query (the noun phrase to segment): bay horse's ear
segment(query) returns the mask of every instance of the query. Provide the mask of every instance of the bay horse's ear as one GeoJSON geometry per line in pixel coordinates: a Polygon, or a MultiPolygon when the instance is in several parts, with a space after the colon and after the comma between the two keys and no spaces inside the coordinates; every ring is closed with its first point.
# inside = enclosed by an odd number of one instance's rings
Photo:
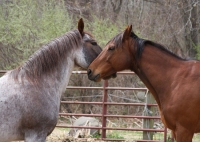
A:
{"type": "Polygon", "coordinates": [[[84,23],[82,17],[78,22],[78,29],[81,35],[83,36],[84,32],[83,33],[84,29],[84,23]]]}
{"type": "Polygon", "coordinates": [[[127,26],[125,30],[123,35],[122,42],[123,42],[130,37],[132,30],[132,25],[128,26],[127,26]]]}

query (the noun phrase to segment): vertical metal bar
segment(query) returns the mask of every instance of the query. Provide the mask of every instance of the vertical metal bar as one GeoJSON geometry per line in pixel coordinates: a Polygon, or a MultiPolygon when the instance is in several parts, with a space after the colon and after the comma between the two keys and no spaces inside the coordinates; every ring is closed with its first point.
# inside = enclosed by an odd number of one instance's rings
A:
{"type": "Polygon", "coordinates": [[[174,142],[175,140],[173,132],[171,130],[171,142],[174,142]]]}
{"type": "Polygon", "coordinates": [[[167,142],[167,127],[165,127],[164,132],[164,142],[167,142]]]}
{"type": "Polygon", "coordinates": [[[108,87],[108,81],[106,80],[104,81],[103,94],[103,98],[102,102],[103,100],[102,109],[102,139],[106,138],[106,129],[104,129],[106,126],[106,119],[105,115],[107,114],[107,105],[104,103],[107,102],[107,91],[106,87],[108,87]]]}

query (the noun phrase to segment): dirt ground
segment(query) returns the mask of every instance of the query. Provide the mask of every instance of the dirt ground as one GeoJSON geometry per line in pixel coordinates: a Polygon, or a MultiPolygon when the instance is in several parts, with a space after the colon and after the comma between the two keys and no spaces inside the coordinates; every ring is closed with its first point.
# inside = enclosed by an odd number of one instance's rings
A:
{"type": "Polygon", "coordinates": [[[58,128],[55,128],[53,132],[47,137],[47,142],[66,142],[64,141],[68,138],[66,138],[68,132],[58,128]]]}
{"type": "MultiPolygon", "coordinates": [[[[68,131],[63,130],[65,129],[59,128],[55,128],[53,132],[47,137],[47,142],[110,142],[108,141],[99,140],[92,138],[83,138],[75,139],[71,137],[67,136],[68,131]]],[[[119,142],[121,141],[116,141],[119,142]]],[[[114,142],[113,140],[112,142],[114,142]]],[[[124,140],[123,142],[125,142],[124,140]]],[[[126,142],[128,142],[127,140],[126,142]]]]}
{"type": "MultiPolygon", "coordinates": [[[[92,139],[94,138],[89,138],[85,139],[87,138],[81,139],[73,139],[72,137],[68,137],[67,135],[68,131],[66,131],[60,128],[55,128],[53,132],[47,137],[47,142],[105,142],[105,141],[100,140],[92,139]]],[[[106,141],[107,142],[108,142],[110,141],[106,141]]]]}
{"type": "MultiPolygon", "coordinates": [[[[67,137],[67,135],[68,131],[66,131],[60,128],[55,128],[53,132],[48,136],[46,142],[103,142],[105,141],[96,140],[91,138],[83,139],[74,139],[71,137],[67,137]]],[[[16,141],[19,142],[25,142],[23,141],[16,141]]]]}

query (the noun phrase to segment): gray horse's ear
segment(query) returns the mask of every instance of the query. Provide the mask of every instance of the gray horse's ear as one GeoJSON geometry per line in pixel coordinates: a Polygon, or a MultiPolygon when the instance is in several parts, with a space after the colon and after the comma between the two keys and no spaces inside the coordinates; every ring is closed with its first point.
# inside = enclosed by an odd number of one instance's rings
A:
{"type": "Polygon", "coordinates": [[[84,23],[82,17],[78,22],[78,29],[81,35],[83,36],[84,34],[83,30],[84,32],[84,23]]]}
{"type": "Polygon", "coordinates": [[[123,35],[122,42],[123,42],[130,37],[132,30],[132,25],[128,26],[127,26],[125,30],[123,35]]]}

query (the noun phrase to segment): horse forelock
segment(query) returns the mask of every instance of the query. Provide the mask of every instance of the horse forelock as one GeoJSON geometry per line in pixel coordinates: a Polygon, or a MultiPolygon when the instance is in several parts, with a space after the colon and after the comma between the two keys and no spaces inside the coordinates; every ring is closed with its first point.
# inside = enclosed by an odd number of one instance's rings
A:
{"type": "Polygon", "coordinates": [[[106,45],[107,45],[112,42],[115,44],[116,48],[118,48],[122,47],[122,43],[123,33],[120,33],[114,37],[109,41],[108,42],[106,45]]]}
{"type": "Polygon", "coordinates": [[[48,74],[52,72],[56,69],[61,69],[62,61],[63,60],[69,56],[72,50],[76,50],[75,48],[81,47],[80,46],[82,38],[78,30],[74,30],[74,31],[67,32],[67,33],[51,41],[47,44],[43,46],[32,55],[30,57],[23,65],[11,71],[11,74],[13,78],[18,80],[19,77],[26,77],[26,79],[28,79],[32,81],[40,79],[43,74],[48,74]]]}
{"type": "MultiPolygon", "coordinates": [[[[114,42],[115,46],[116,44],[117,49],[118,47],[122,47],[122,43],[123,45],[122,41],[124,32],[122,32],[120,33],[111,39],[106,45],[110,43],[110,42],[114,42]]],[[[130,37],[134,38],[135,40],[139,38],[138,37],[134,32],[131,32],[130,37]]]]}
{"type": "MultiPolygon", "coordinates": [[[[132,31],[130,35],[131,39],[133,39],[130,44],[134,48],[136,49],[136,59],[140,58],[143,50],[144,48],[144,46],[145,40],[140,38],[133,32],[132,31]]],[[[123,47],[123,43],[122,41],[124,32],[123,32],[121,33],[120,33],[111,39],[106,45],[107,45],[112,42],[115,44],[116,48],[121,48],[123,47]]]]}

